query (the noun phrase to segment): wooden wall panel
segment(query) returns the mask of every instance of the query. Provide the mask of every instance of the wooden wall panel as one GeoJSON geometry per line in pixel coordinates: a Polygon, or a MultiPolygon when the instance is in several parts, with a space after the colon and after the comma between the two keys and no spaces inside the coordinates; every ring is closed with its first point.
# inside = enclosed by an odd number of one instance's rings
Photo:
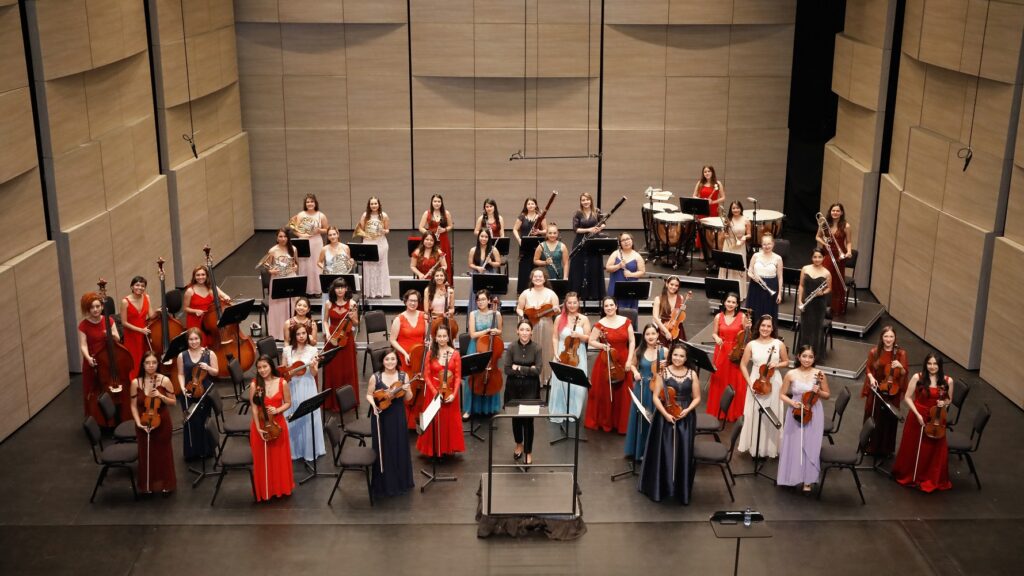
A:
{"type": "Polygon", "coordinates": [[[728,76],[731,33],[732,26],[723,25],[719,26],[708,25],[706,26],[667,26],[668,52],[666,56],[666,74],[670,76],[728,76]]]}
{"type": "Polygon", "coordinates": [[[302,2],[278,1],[278,15],[281,22],[295,22],[299,23],[310,22],[344,22],[344,15],[343,0],[306,0],[302,2]]]}
{"type": "Polygon", "coordinates": [[[0,262],[3,262],[46,240],[46,228],[42,206],[42,195],[39,170],[34,167],[24,173],[4,182],[0,182],[0,206],[4,207],[0,212],[0,229],[18,232],[10,235],[0,248],[0,262]]]}
{"type": "MultiPolygon", "coordinates": [[[[537,107],[536,121],[540,127],[548,127],[586,129],[596,130],[598,123],[598,83],[596,79],[570,78],[545,78],[537,80],[535,92],[537,107]],[[590,116],[588,123],[588,111],[590,116]]],[[[591,146],[596,148],[596,139],[591,146]]]]}
{"type": "Polygon", "coordinates": [[[725,0],[710,2],[703,0],[669,0],[669,24],[729,24],[733,23],[734,0],[725,0]]]}
{"type": "Polygon", "coordinates": [[[407,18],[407,8],[405,0],[343,0],[344,16],[346,22],[353,23],[405,23],[407,18]]]}
{"type": "Polygon", "coordinates": [[[850,100],[872,110],[884,110],[886,87],[888,76],[890,52],[868,44],[857,42],[854,47],[851,71],[851,76],[855,81],[851,82],[850,100]]]}
{"type": "Polygon", "coordinates": [[[950,144],[948,140],[930,131],[919,128],[912,128],[908,156],[905,189],[919,199],[935,207],[941,207],[946,175],[950,144]]]}
{"type": "Polygon", "coordinates": [[[733,24],[778,24],[795,22],[796,0],[733,0],[733,24]]]}
{"type": "Polygon", "coordinates": [[[16,2],[6,6],[0,6],[0,93],[26,86],[28,81],[24,60],[23,39],[21,31],[21,20],[19,10],[16,2]]]}
{"type": "Polygon", "coordinates": [[[206,155],[197,160],[187,161],[170,172],[168,184],[171,191],[172,206],[177,205],[177,220],[176,224],[178,237],[177,253],[178,259],[176,263],[181,271],[189,267],[185,263],[194,261],[204,245],[210,242],[210,216],[206,209],[207,203],[206,176],[205,164],[206,155]]]}
{"type": "Polygon", "coordinates": [[[836,132],[834,143],[846,153],[866,168],[870,170],[878,170],[880,160],[884,115],[841,98],[839,98],[836,132]]]}
{"type": "MultiPolygon", "coordinates": [[[[524,38],[524,24],[490,24],[476,23],[473,29],[473,75],[477,77],[522,77],[524,73],[524,65],[528,65],[529,75],[536,75],[537,70],[530,65],[536,61],[536,28],[533,26],[533,34],[526,33],[524,38]],[[524,63],[524,49],[527,49],[527,63],[524,63]],[[528,58],[532,54],[534,58],[528,58]]],[[[444,42],[440,38],[434,41],[444,42]]]]}
{"type": "MultiPolygon", "coordinates": [[[[388,75],[349,78],[347,84],[347,109],[349,125],[354,128],[409,128],[409,85],[407,77],[388,75]]],[[[336,102],[331,105],[340,107],[340,103],[336,102]]]]}
{"type": "Polygon", "coordinates": [[[966,75],[929,65],[922,104],[921,125],[952,140],[959,139],[962,130],[969,83],[974,92],[973,82],[966,75]]]}
{"type": "Polygon", "coordinates": [[[23,347],[26,382],[30,414],[35,415],[67,386],[68,365],[62,344],[62,333],[65,322],[65,316],[60,306],[53,305],[60,300],[60,284],[52,281],[58,274],[58,260],[55,242],[45,242],[6,263],[14,269],[23,347]]]}
{"type": "Polygon", "coordinates": [[[889,311],[892,316],[917,334],[925,334],[931,277],[935,252],[935,240],[938,226],[939,210],[905,192],[901,196],[892,278],[889,311]]]}
{"type": "Polygon", "coordinates": [[[254,213],[249,141],[249,133],[243,132],[227,142],[229,150],[229,163],[231,171],[232,207],[233,227],[235,233],[234,246],[241,246],[252,234],[254,230],[254,213]]]}
{"type": "Polygon", "coordinates": [[[666,64],[667,26],[608,26],[605,32],[605,65],[604,72],[607,78],[633,77],[637,76],[648,77],[665,76],[666,64]]]}
{"type": "Polygon", "coordinates": [[[791,72],[794,26],[789,25],[732,26],[729,66],[729,76],[789,76],[791,72]]]}
{"type": "Polygon", "coordinates": [[[37,165],[32,109],[28,86],[0,93],[0,142],[3,142],[3,152],[0,156],[0,182],[7,181],[37,165]]]}
{"type": "Polygon", "coordinates": [[[984,346],[981,357],[980,376],[1020,408],[1024,406],[1024,363],[1020,362],[1020,350],[1018,338],[1019,328],[1024,320],[1024,311],[1019,304],[1019,288],[1024,280],[1024,245],[1005,238],[997,238],[994,243],[994,253],[992,261],[993,274],[999,281],[990,282],[984,332],[984,346]]]}
{"type": "MultiPolygon", "coordinates": [[[[1013,142],[1009,141],[1010,123],[1006,121],[1012,114],[1014,86],[981,78],[976,82],[976,104],[969,109],[965,108],[963,127],[959,138],[960,142],[971,142],[972,149],[1002,158],[1009,156],[1013,150],[1013,142]]],[[[975,90],[968,90],[968,102],[974,104],[975,90]]]]}
{"type": "MultiPolygon", "coordinates": [[[[18,309],[18,302],[16,298],[4,298],[0,303],[0,321],[12,328],[8,332],[8,336],[0,340],[0,361],[10,368],[9,376],[4,378],[0,386],[0,440],[5,439],[29,419],[28,397],[18,309]],[[9,337],[10,333],[17,337],[9,337]]],[[[0,290],[9,295],[16,293],[14,269],[6,265],[0,265],[0,290]]]]}
{"type": "Polygon", "coordinates": [[[869,45],[888,50],[891,46],[896,3],[891,0],[856,0],[846,4],[844,28],[843,34],[869,45]]]}
{"type": "Polygon", "coordinates": [[[928,0],[924,5],[921,33],[919,60],[952,70],[958,70],[961,64],[962,48],[966,27],[968,0],[928,0]]]}
{"type": "Polygon", "coordinates": [[[670,0],[606,0],[605,7],[605,24],[649,24],[666,22],[669,15],[670,0]]]}
{"type": "Polygon", "coordinates": [[[906,0],[904,12],[904,24],[903,35],[901,45],[901,50],[915,59],[919,59],[925,0],[906,0]]]}
{"type": "Polygon", "coordinates": [[[416,129],[414,133],[414,152],[418,178],[430,180],[464,180],[471,181],[475,179],[475,132],[471,129],[416,129]]]}
{"type": "Polygon", "coordinates": [[[247,24],[239,27],[239,37],[244,29],[247,40],[245,45],[239,44],[241,48],[239,57],[254,44],[259,43],[252,52],[265,54],[260,60],[269,62],[280,61],[281,67],[268,70],[250,64],[245,73],[250,75],[282,73],[296,75],[317,75],[346,76],[345,41],[345,26],[336,24],[281,25],[278,33],[267,26],[247,24]],[[273,43],[278,35],[280,39],[279,45],[273,43]],[[254,33],[259,34],[253,39],[254,33]]]}
{"type": "Polygon", "coordinates": [[[1022,40],[1021,31],[1024,27],[1024,6],[1005,2],[989,2],[989,9],[984,36],[983,53],[979,54],[980,62],[980,76],[1006,83],[1019,82],[1018,71],[1022,40]]]}
{"type": "Polygon", "coordinates": [[[413,82],[413,114],[417,128],[473,128],[475,112],[474,104],[476,95],[473,78],[414,77],[413,82]]]}
{"type": "Polygon", "coordinates": [[[834,93],[846,99],[850,99],[850,93],[852,80],[851,76],[853,64],[855,40],[842,34],[837,34],[835,40],[833,59],[832,79],[831,86],[834,93]]]}
{"type": "Polygon", "coordinates": [[[879,190],[878,206],[871,269],[870,290],[883,306],[889,307],[891,300],[891,286],[895,254],[896,238],[898,231],[900,204],[902,195],[896,183],[889,175],[885,174],[881,178],[879,190]]]}
{"type": "Polygon", "coordinates": [[[40,70],[42,79],[49,80],[79,73],[92,68],[92,62],[86,0],[34,0],[27,3],[29,26],[38,33],[30,36],[34,50],[33,56],[34,68],[40,70]]]}
{"type": "MultiPolygon", "coordinates": [[[[105,211],[100,214],[80,224],[63,231],[64,243],[68,248],[69,259],[61,263],[62,268],[70,267],[70,275],[66,276],[72,281],[72,290],[64,297],[74,299],[76,311],[78,298],[87,291],[95,290],[98,278],[104,278],[114,283],[115,274],[109,213],[105,211]]],[[[112,294],[121,294],[112,283],[108,289],[112,294]]],[[[74,352],[77,359],[77,345],[74,345],[74,352]]],[[[80,317],[80,312],[76,314],[80,317]]]]}
{"type": "MultiPolygon", "coordinates": [[[[728,92],[728,126],[730,130],[746,128],[756,129],[787,128],[788,120],[777,111],[788,108],[791,81],[790,77],[738,77],[729,79],[728,92]]],[[[698,121],[713,123],[712,118],[703,118],[699,110],[695,110],[692,116],[698,121]]]]}
{"type": "Polygon", "coordinates": [[[1000,210],[999,199],[1006,192],[1003,186],[1004,168],[1008,171],[1010,162],[976,150],[968,170],[963,171],[963,160],[957,157],[959,145],[950,146],[945,187],[942,205],[943,211],[978,227],[990,231],[996,229],[998,216],[1000,210]]]}
{"type": "Polygon", "coordinates": [[[1012,172],[1004,231],[1004,236],[1019,244],[1024,244],[1024,169],[1015,162],[1012,168],[1012,172]]]}
{"type": "Polygon", "coordinates": [[[96,142],[85,145],[53,159],[43,159],[50,188],[60,191],[56,196],[56,202],[50,204],[52,210],[55,203],[59,221],[63,227],[72,227],[98,215],[105,208],[101,145],[96,142]]]}

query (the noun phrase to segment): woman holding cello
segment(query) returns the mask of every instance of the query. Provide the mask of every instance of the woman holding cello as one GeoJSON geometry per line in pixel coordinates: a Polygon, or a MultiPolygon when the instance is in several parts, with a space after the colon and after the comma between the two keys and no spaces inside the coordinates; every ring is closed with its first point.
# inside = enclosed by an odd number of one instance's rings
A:
{"type": "MultiPolygon", "coordinates": [[[[183,412],[188,413],[192,404],[198,401],[206,389],[214,383],[212,379],[218,372],[217,356],[202,345],[202,334],[198,328],[190,328],[186,331],[188,348],[179,354],[177,361],[177,375],[180,392],[178,396],[183,412]]],[[[196,410],[191,418],[183,427],[183,439],[184,457],[186,461],[210,457],[214,455],[215,448],[213,439],[208,436],[205,425],[211,409],[210,402],[204,402],[196,410]]]]}
{"type": "Polygon", "coordinates": [[[290,495],[295,486],[292,463],[288,427],[284,414],[291,406],[290,390],[286,381],[275,374],[270,356],[262,355],[256,361],[256,375],[249,387],[250,411],[252,417],[249,439],[253,457],[253,475],[257,502],[290,495]]]}
{"type": "MultiPolygon", "coordinates": [[[[324,389],[335,389],[345,385],[352,385],[357,407],[359,403],[358,384],[360,377],[357,366],[357,354],[355,338],[360,323],[358,306],[344,277],[339,277],[333,281],[330,287],[329,296],[323,307],[324,331],[325,344],[324,351],[328,351],[336,347],[341,348],[331,360],[324,365],[324,389]]],[[[336,396],[332,394],[327,396],[324,406],[326,410],[336,412],[340,410],[336,396]]]]}
{"type": "MultiPolygon", "coordinates": [[[[587,345],[591,331],[591,324],[585,315],[580,312],[580,301],[577,293],[570,291],[565,296],[561,313],[555,320],[555,328],[553,338],[554,360],[560,363],[570,365],[580,369],[586,374],[588,374],[587,345]]],[[[551,412],[563,412],[572,414],[580,419],[587,394],[587,389],[578,385],[561,382],[553,372],[549,381],[550,387],[548,405],[551,412]]],[[[562,418],[551,418],[552,423],[561,424],[562,418]]]]}
{"type": "Polygon", "coordinates": [[[662,370],[655,370],[652,382],[653,390],[653,404],[657,411],[654,417],[637,489],[656,502],[675,496],[683,506],[689,504],[696,467],[693,460],[696,420],[695,411],[701,400],[699,377],[692,367],[687,356],[685,344],[676,341],[669,350],[670,363],[662,370]]]}
{"type": "Polygon", "coordinates": [[[714,318],[712,335],[716,345],[714,349],[713,361],[716,371],[711,375],[709,384],[706,411],[711,416],[733,422],[743,415],[747,384],[742,372],[739,368],[739,361],[751,323],[750,319],[739,307],[737,293],[728,293],[723,302],[723,309],[714,318]],[[727,386],[731,387],[735,394],[727,413],[723,416],[720,412],[720,399],[727,386]],[[732,360],[735,355],[737,362],[732,360]]]}
{"type": "Polygon", "coordinates": [[[910,412],[903,429],[903,435],[892,471],[892,476],[900,484],[917,488],[924,492],[952,489],[948,468],[948,445],[946,437],[946,412],[953,394],[954,380],[944,373],[942,357],[931,351],[924,359],[925,371],[914,375],[910,380],[903,398],[910,412]]]}
{"type": "MultiPolygon", "coordinates": [[[[476,296],[476,310],[471,311],[468,323],[469,339],[467,355],[478,352],[480,338],[487,345],[488,350],[495,351],[499,346],[498,357],[505,348],[500,336],[504,325],[499,309],[490,309],[491,301],[489,292],[485,289],[479,291],[476,296]]],[[[498,413],[501,409],[500,384],[501,377],[498,371],[497,376],[498,389],[488,395],[477,392],[484,392],[487,384],[485,374],[480,374],[475,393],[471,376],[463,378],[462,401],[462,417],[465,421],[473,415],[490,415],[498,413]]]]}
{"type": "MultiPolygon", "coordinates": [[[[506,404],[526,400],[540,400],[540,366],[542,362],[542,353],[539,345],[532,341],[533,328],[529,321],[522,319],[517,326],[517,339],[510,346],[505,356],[504,371],[506,376],[505,397],[506,404]]],[[[513,460],[517,461],[525,456],[524,463],[531,466],[534,434],[534,418],[512,418],[512,426],[515,445],[513,460]]]]}
{"type": "Polygon", "coordinates": [[[422,406],[426,406],[437,396],[441,396],[441,408],[417,440],[417,450],[425,456],[443,456],[465,451],[465,447],[459,407],[459,385],[461,378],[461,357],[458,351],[451,346],[449,327],[442,323],[438,327],[431,345],[429,357],[424,368],[425,388],[423,392],[422,406]]]}
{"type": "Polygon", "coordinates": [[[868,353],[865,378],[860,395],[865,399],[864,419],[873,418],[875,425],[875,429],[867,445],[865,452],[875,457],[876,462],[891,457],[895,452],[899,419],[895,414],[900,414],[900,402],[908,386],[908,363],[906,351],[899,347],[894,329],[891,325],[886,325],[882,329],[878,343],[868,353]],[[891,410],[879,404],[882,400],[890,406],[891,410]]]}
{"type": "Polygon", "coordinates": [[[382,358],[383,370],[372,375],[367,387],[366,401],[373,411],[374,424],[371,428],[373,451],[378,454],[378,462],[372,468],[370,488],[375,497],[402,495],[414,487],[410,448],[408,438],[405,403],[412,400],[408,376],[398,369],[398,353],[393,349],[388,349],[382,358]]]}
{"type": "MultiPolygon", "coordinates": [[[[193,269],[191,280],[183,296],[183,309],[186,315],[186,329],[191,328],[201,329],[203,317],[207,311],[213,308],[213,290],[209,275],[209,271],[205,265],[200,265],[193,269]]],[[[230,304],[231,299],[217,288],[218,295],[224,304],[230,304]]],[[[204,339],[204,344],[211,344],[208,340],[204,339]]]]}
{"type": "Polygon", "coordinates": [[[628,391],[632,386],[632,365],[636,347],[631,320],[617,313],[618,308],[614,298],[607,295],[602,301],[603,317],[595,323],[589,339],[589,347],[598,349],[598,355],[591,374],[591,387],[584,425],[588,428],[626,434],[628,427],[628,415],[632,404],[628,391]]]}
{"type": "Polygon", "coordinates": [[[86,416],[93,416],[100,426],[111,428],[130,417],[130,396],[122,391],[118,392],[110,391],[105,382],[101,381],[98,369],[99,362],[98,355],[106,353],[107,334],[108,326],[115,343],[119,337],[113,318],[108,317],[104,323],[104,300],[100,293],[88,292],[80,299],[80,307],[84,317],[78,325],[79,350],[82,357],[82,375],[84,410],[86,416]],[[109,390],[115,402],[119,407],[119,415],[115,421],[106,419],[98,405],[98,397],[109,390]]]}
{"type": "MultiPolygon", "coordinates": [[[[426,315],[419,309],[420,293],[413,289],[409,289],[401,296],[406,307],[402,312],[396,315],[392,323],[390,333],[390,342],[392,347],[398,355],[399,363],[399,369],[411,378],[419,375],[423,367],[420,363],[423,358],[422,352],[424,348],[425,337],[428,333],[426,315]],[[414,357],[416,351],[421,352],[414,357]]],[[[407,411],[407,426],[411,431],[416,428],[418,414],[416,406],[409,406],[407,411]]]]}
{"type": "Polygon", "coordinates": [[[830,397],[828,381],[823,372],[814,368],[815,356],[813,348],[804,344],[799,350],[798,356],[799,366],[786,373],[778,396],[789,408],[783,414],[783,429],[777,477],[777,484],[781,486],[794,486],[802,484],[802,491],[808,494],[820,476],[820,456],[825,416],[821,401],[830,397]]]}
{"type": "Polygon", "coordinates": [[[143,351],[153,349],[149,340],[150,330],[147,326],[149,320],[158,316],[158,312],[151,309],[150,300],[146,293],[147,281],[143,276],[135,276],[131,281],[131,293],[122,299],[121,311],[125,333],[123,343],[132,355],[133,361],[133,368],[130,376],[133,380],[139,373],[143,351]]]}
{"type": "Polygon", "coordinates": [[[167,407],[176,403],[171,380],[158,372],[159,358],[151,349],[142,353],[137,377],[132,380],[130,389],[132,414],[136,425],[138,452],[138,463],[139,485],[143,493],[161,492],[165,495],[176,490],[176,478],[172,445],[172,432],[173,424],[167,407]]]}
{"type": "Polygon", "coordinates": [[[749,452],[751,456],[773,458],[778,455],[779,431],[765,418],[760,415],[754,396],[766,407],[770,407],[777,416],[783,414],[783,404],[778,395],[782,385],[782,375],[779,367],[788,366],[789,359],[786,346],[778,336],[774,319],[769,315],[764,315],[756,321],[755,330],[758,337],[747,344],[739,364],[740,369],[748,386],[743,412],[743,426],[738,442],[738,451],[749,452]]]}

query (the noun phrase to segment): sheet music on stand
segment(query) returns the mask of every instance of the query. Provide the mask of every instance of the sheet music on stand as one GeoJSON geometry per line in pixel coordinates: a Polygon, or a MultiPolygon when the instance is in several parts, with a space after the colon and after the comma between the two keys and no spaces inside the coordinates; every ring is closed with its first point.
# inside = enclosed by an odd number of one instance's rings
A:
{"type": "Polygon", "coordinates": [[[641,402],[631,388],[628,389],[631,398],[635,406],[638,411],[645,419],[649,424],[653,424],[653,413],[645,408],[641,402]]]}
{"type": "Polygon", "coordinates": [[[423,411],[421,415],[421,421],[420,428],[425,431],[430,425],[438,413],[442,404],[440,395],[436,395],[423,411]]]}
{"type": "Polygon", "coordinates": [[[518,405],[518,414],[521,416],[535,416],[541,414],[541,406],[537,404],[527,404],[523,403],[518,405]]]}

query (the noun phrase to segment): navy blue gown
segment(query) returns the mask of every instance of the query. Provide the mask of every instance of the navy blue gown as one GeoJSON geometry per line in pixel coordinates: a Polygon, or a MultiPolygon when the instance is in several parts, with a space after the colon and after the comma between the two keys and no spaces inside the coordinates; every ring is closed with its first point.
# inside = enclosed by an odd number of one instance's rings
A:
{"type": "MultiPolygon", "coordinates": [[[[686,417],[676,422],[674,426],[668,423],[660,412],[656,412],[647,441],[645,455],[638,483],[638,490],[656,502],[673,497],[677,498],[681,504],[689,504],[695,472],[695,465],[693,458],[696,418],[695,411],[691,411],[686,417]]],[[[670,374],[664,380],[664,386],[670,386],[676,390],[676,403],[682,407],[687,407],[692,400],[692,380],[689,372],[681,381],[670,374]]]]}
{"type": "MultiPolygon", "coordinates": [[[[215,448],[213,439],[207,433],[205,425],[211,411],[211,402],[207,399],[195,412],[188,422],[183,425],[183,444],[184,460],[191,461],[214,456],[215,448]]],[[[201,362],[210,363],[210,353],[209,349],[204,349],[199,361],[194,363],[191,359],[188,349],[182,353],[183,368],[186,382],[190,379],[194,366],[201,362]]],[[[177,402],[185,414],[197,400],[186,396],[183,390],[177,397],[177,402]]],[[[208,373],[204,373],[203,383],[204,391],[214,384],[208,373]]]]}
{"type": "MultiPolygon", "coordinates": [[[[374,496],[394,496],[406,493],[414,487],[405,403],[405,397],[395,399],[379,416],[379,434],[377,422],[372,422],[372,448],[378,455],[378,461],[373,465],[371,477],[371,490],[374,496]]],[[[375,390],[387,389],[378,372],[371,379],[375,390]]],[[[405,382],[404,374],[400,373],[400,381],[405,382]]]]}

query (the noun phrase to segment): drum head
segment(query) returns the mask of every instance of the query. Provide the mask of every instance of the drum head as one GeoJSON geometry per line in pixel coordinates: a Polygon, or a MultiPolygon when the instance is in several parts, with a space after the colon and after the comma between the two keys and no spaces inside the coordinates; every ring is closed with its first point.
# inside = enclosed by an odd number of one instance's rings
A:
{"type": "Polygon", "coordinates": [[[684,223],[694,220],[691,215],[678,212],[662,212],[654,215],[654,219],[660,221],[670,223],[684,223]]]}

